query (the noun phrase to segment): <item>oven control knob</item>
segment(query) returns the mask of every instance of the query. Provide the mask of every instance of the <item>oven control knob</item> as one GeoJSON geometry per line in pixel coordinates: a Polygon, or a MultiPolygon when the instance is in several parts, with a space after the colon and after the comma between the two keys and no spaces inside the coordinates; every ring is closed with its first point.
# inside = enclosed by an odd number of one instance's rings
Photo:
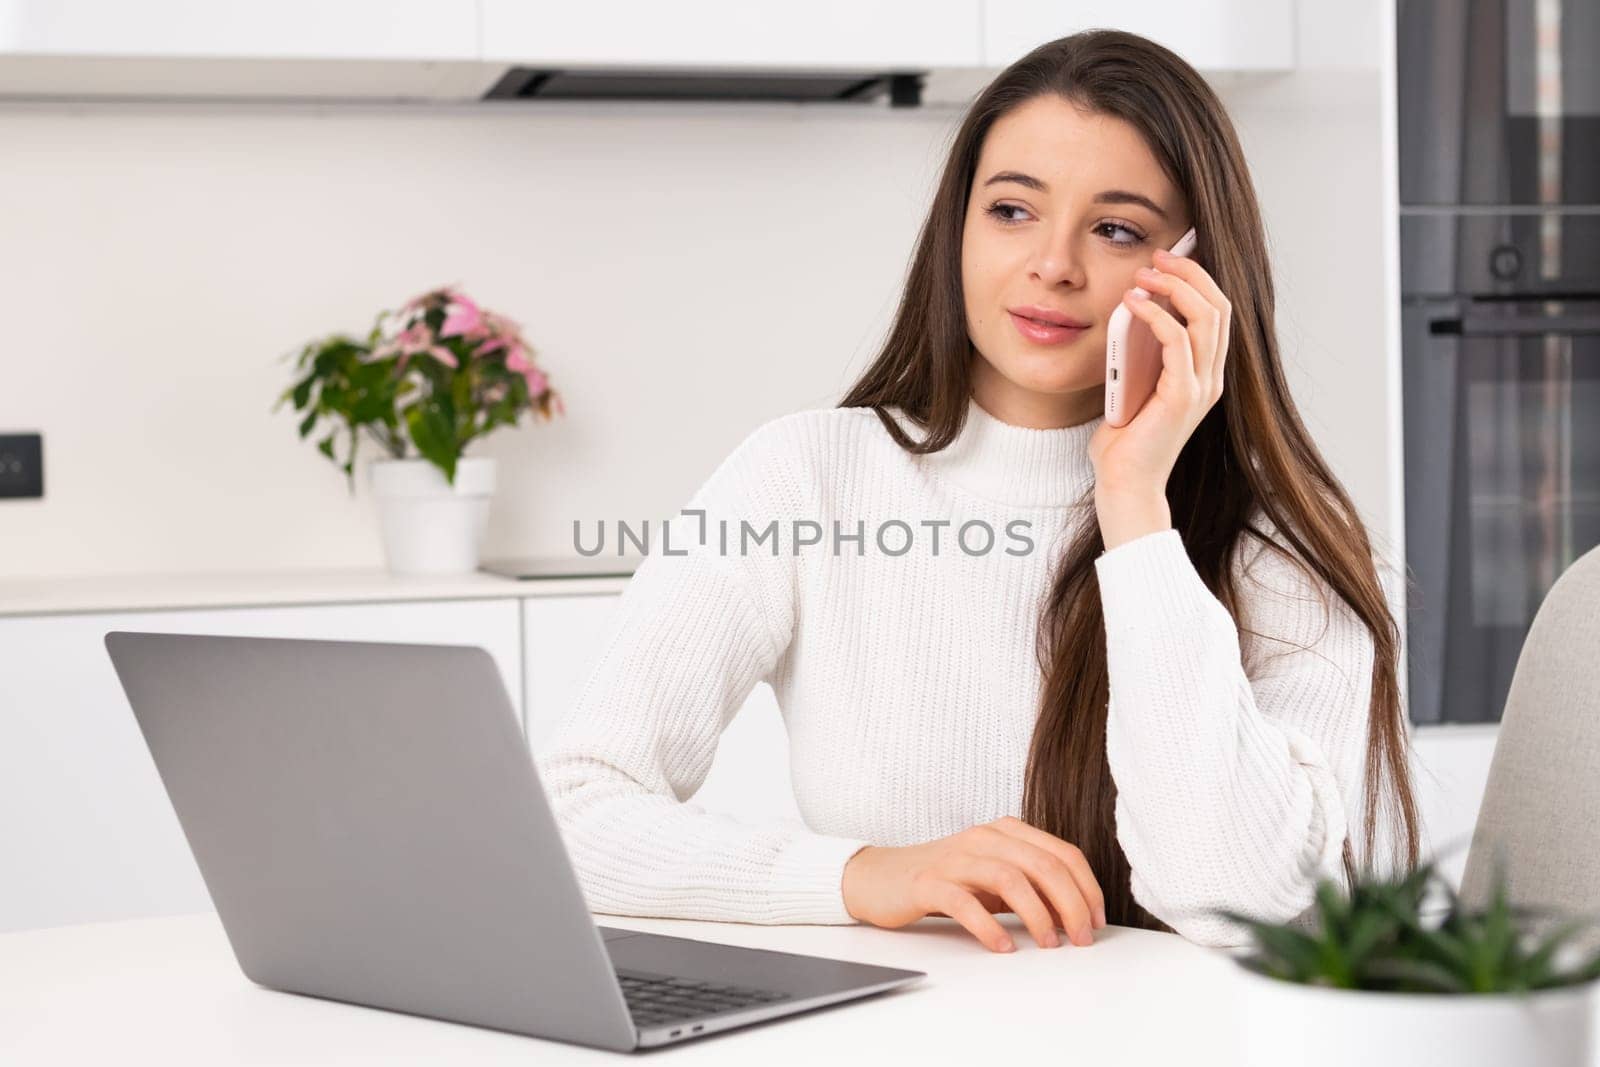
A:
{"type": "Polygon", "coordinates": [[[1513,281],[1522,271],[1522,252],[1514,245],[1499,245],[1490,252],[1490,271],[1496,279],[1503,281],[1513,281]]]}

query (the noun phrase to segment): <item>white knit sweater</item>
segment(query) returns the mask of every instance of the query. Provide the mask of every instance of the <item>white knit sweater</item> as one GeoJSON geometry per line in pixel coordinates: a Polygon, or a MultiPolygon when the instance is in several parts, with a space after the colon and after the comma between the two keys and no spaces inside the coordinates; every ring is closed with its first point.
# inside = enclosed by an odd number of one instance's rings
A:
{"type": "MultiPolygon", "coordinates": [[[[845,861],[864,844],[900,846],[929,841],[1019,811],[1042,679],[1034,649],[1040,610],[1065,536],[1094,518],[1089,440],[1102,421],[1045,431],[1006,424],[969,401],[967,422],[950,448],[922,457],[903,451],[868,408],[798,411],[762,424],[718,467],[650,549],[622,595],[577,701],[537,759],[589,907],[596,912],[768,923],[852,923],[840,891],[845,861]],[[720,732],[758,682],[772,685],[789,734],[793,788],[805,822],[741,820],[704,810],[691,801],[710,768],[720,732]]],[[[1234,564],[1246,606],[1245,634],[1197,576],[1176,529],[1129,540],[1095,560],[1104,607],[1110,688],[1106,751],[1118,792],[1114,818],[1138,902],[1187,938],[1208,945],[1240,943],[1239,929],[1207,914],[1218,907],[1285,921],[1306,912],[1318,876],[1339,877],[1342,840],[1358,824],[1373,648],[1368,633],[1337,596],[1252,540],[1234,564]]],[[[895,411],[912,440],[922,431],[895,411]]]]}

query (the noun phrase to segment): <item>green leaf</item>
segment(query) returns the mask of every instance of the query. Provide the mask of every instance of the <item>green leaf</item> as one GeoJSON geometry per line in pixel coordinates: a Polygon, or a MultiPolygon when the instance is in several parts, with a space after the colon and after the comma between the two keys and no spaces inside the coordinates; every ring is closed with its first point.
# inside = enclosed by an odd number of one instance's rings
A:
{"type": "Polygon", "coordinates": [[[1319,915],[1326,930],[1332,931],[1342,927],[1348,915],[1346,902],[1338,886],[1330,880],[1324,879],[1317,884],[1315,894],[1319,915]]]}
{"type": "Polygon", "coordinates": [[[360,436],[356,424],[350,423],[350,449],[343,468],[353,492],[354,486],[353,470],[359,445],[360,436]]]}
{"type": "Polygon", "coordinates": [[[1431,952],[1445,965],[1458,973],[1469,973],[1472,965],[1469,953],[1459,942],[1439,931],[1430,930],[1425,927],[1416,912],[1391,901],[1385,901],[1385,906],[1390,912],[1406,929],[1411,940],[1421,948],[1431,952]]]}
{"type": "Polygon", "coordinates": [[[1578,967],[1567,976],[1567,981],[1561,984],[1577,984],[1600,979],[1600,951],[1586,963],[1578,967]]]}
{"type": "Polygon", "coordinates": [[[1576,919],[1559,924],[1547,932],[1524,961],[1522,973],[1525,985],[1532,990],[1548,986],[1563,984],[1564,977],[1553,965],[1555,954],[1569,942],[1574,935],[1591,925],[1592,919],[1576,919]]]}
{"type": "Polygon", "coordinates": [[[1469,991],[1466,983],[1456,974],[1439,964],[1430,961],[1398,958],[1388,958],[1373,961],[1368,972],[1372,977],[1392,980],[1397,984],[1397,991],[1464,993],[1469,991]]]}
{"type": "Polygon", "coordinates": [[[1296,974],[1307,977],[1321,973],[1319,966],[1321,955],[1317,941],[1303,932],[1289,928],[1255,922],[1252,926],[1258,944],[1265,957],[1276,960],[1296,974]]]}
{"type": "Polygon", "coordinates": [[[463,360],[461,365],[463,369],[453,374],[450,386],[450,394],[453,410],[460,412],[469,412],[472,407],[472,381],[470,365],[463,360]]]}
{"type": "Polygon", "coordinates": [[[1399,926],[1392,916],[1372,911],[1366,911],[1356,916],[1352,923],[1347,952],[1353,966],[1358,969],[1364,965],[1368,957],[1386,942],[1392,940],[1399,926]]]}
{"type": "Polygon", "coordinates": [[[1509,956],[1516,951],[1516,938],[1512,923],[1505,883],[1501,879],[1493,885],[1490,905],[1484,917],[1484,937],[1482,949],[1478,956],[1479,965],[1476,988],[1483,990],[1495,988],[1497,976],[1503,972],[1509,956]]]}
{"type": "Polygon", "coordinates": [[[430,398],[406,410],[406,423],[411,439],[423,457],[432,462],[444,472],[448,482],[453,485],[455,469],[458,455],[454,447],[453,428],[443,405],[430,398]]]}

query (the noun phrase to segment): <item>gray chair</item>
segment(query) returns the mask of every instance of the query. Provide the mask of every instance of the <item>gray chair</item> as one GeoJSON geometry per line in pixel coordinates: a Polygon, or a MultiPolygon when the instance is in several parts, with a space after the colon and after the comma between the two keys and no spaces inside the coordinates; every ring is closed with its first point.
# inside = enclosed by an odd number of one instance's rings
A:
{"type": "Polygon", "coordinates": [[[1461,898],[1471,906],[1486,904],[1499,859],[1504,861],[1510,900],[1516,904],[1576,914],[1600,915],[1600,547],[1581,556],[1557,580],[1538,609],[1515,668],[1462,881],[1461,898]]]}

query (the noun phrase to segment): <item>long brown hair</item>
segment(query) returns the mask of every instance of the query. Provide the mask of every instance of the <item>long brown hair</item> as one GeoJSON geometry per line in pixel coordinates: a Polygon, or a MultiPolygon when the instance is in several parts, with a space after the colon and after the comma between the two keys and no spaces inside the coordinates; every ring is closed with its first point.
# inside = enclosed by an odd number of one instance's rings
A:
{"type": "MultiPolygon", "coordinates": [[[[1026,101],[1049,93],[1139,129],[1171,180],[1185,195],[1200,240],[1195,255],[1233,305],[1223,395],[1202,420],[1176,460],[1166,491],[1173,522],[1200,578],[1247,633],[1229,562],[1247,537],[1288,556],[1249,520],[1258,507],[1307,566],[1345,602],[1370,632],[1375,646],[1365,766],[1364,862],[1373,857],[1380,807],[1398,822],[1394,861],[1411,868],[1417,861],[1418,835],[1398,681],[1399,633],[1379,582],[1367,534],[1353,504],[1317,450],[1298,415],[1282,371],[1274,329],[1274,293],[1258,204],[1231,120],[1208,84],[1178,55],[1143,38],[1119,31],[1091,30],[1042,45],[1003,71],[974,101],[958,130],[919,240],[892,328],[880,353],[841,401],[843,407],[872,407],[895,442],[912,453],[935,452],[951,444],[962,428],[970,395],[971,356],[960,269],[965,208],[985,136],[999,118],[1026,101]],[[885,408],[896,406],[928,432],[913,442],[885,408]]],[[[1105,892],[1110,923],[1167,930],[1132,898],[1129,864],[1114,834],[1115,785],[1105,756],[1108,683],[1103,613],[1093,562],[1105,549],[1098,523],[1089,520],[1065,548],[1040,620],[1038,655],[1043,677],[1039,714],[1028,759],[1022,818],[1082,849],[1105,892]]],[[[1347,878],[1359,872],[1349,839],[1343,853],[1347,878]]]]}

